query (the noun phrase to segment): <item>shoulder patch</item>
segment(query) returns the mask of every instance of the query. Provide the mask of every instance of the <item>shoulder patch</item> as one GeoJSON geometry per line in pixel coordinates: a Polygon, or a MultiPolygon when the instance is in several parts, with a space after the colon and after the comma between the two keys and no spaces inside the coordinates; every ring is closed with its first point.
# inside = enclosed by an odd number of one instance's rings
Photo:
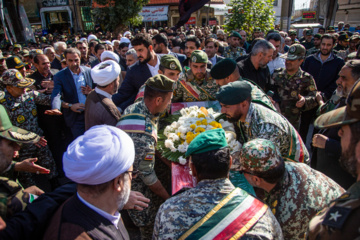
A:
{"type": "Polygon", "coordinates": [[[341,229],[343,225],[348,217],[352,210],[351,208],[347,208],[343,207],[334,206],[329,209],[329,210],[326,214],[322,224],[325,225],[329,226],[334,228],[341,229]]]}
{"type": "Polygon", "coordinates": [[[147,153],[144,159],[144,160],[149,161],[151,161],[155,159],[155,153],[147,153]]]}

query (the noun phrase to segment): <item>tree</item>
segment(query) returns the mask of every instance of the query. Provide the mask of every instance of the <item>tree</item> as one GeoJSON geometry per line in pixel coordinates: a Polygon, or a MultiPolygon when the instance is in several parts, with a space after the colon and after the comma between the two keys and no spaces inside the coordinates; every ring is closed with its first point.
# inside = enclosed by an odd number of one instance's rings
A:
{"type": "Polygon", "coordinates": [[[92,9],[92,16],[93,14],[95,24],[104,24],[105,29],[114,30],[118,29],[125,26],[129,25],[129,23],[134,24],[141,22],[141,17],[138,12],[141,12],[143,6],[147,4],[150,0],[92,0],[97,3],[107,7],[97,8],[92,9]]]}
{"type": "Polygon", "coordinates": [[[252,33],[255,27],[260,27],[262,31],[266,32],[267,31],[274,28],[274,22],[275,20],[273,6],[273,0],[231,0],[229,5],[232,9],[230,14],[226,14],[227,21],[225,26],[226,30],[231,31],[237,29],[244,30],[249,33],[252,33]]]}

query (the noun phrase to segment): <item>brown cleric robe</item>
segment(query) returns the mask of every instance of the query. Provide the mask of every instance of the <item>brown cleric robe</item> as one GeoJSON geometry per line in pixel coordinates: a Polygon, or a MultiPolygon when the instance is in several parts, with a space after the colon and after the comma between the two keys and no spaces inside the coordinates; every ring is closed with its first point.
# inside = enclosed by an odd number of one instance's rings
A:
{"type": "Polygon", "coordinates": [[[85,104],[85,130],[87,130],[93,126],[98,125],[106,124],[107,125],[115,126],[119,120],[121,116],[121,114],[111,99],[93,90],[87,97],[85,104]]]}

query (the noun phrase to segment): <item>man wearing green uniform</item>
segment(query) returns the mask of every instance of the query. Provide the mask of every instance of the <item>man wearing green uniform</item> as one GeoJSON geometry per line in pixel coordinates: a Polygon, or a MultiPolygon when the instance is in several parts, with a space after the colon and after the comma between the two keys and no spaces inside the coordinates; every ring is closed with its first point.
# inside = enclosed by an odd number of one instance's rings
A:
{"type": "Polygon", "coordinates": [[[306,30],[305,34],[304,39],[301,43],[306,49],[307,50],[313,47],[314,47],[313,31],[311,29],[307,29],[309,30],[306,30]]]}
{"type": "Polygon", "coordinates": [[[240,40],[242,40],[242,38],[240,34],[238,32],[234,31],[233,31],[229,37],[229,43],[230,45],[224,48],[223,56],[226,58],[230,58],[234,60],[241,56],[246,55],[246,52],[244,48],[240,47],[240,40]]]}

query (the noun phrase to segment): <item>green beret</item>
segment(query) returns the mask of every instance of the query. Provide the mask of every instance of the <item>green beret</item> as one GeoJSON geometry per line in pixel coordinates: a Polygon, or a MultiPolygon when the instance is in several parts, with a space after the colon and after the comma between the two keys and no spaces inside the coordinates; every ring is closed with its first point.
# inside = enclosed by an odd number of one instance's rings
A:
{"type": "Polygon", "coordinates": [[[173,92],[174,88],[176,82],[161,74],[159,74],[155,76],[148,79],[145,84],[152,89],[155,90],[162,92],[173,92]]]}
{"type": "Polygon", "coordinates": [[[242,102],[251,96],[252,86],[245,81],[236,81],[220,87],[219,91],[216,93],[216,97],[220,103],[222,103],[228,105],[235,105],[242,102]]]}
{"type": "Polygon", "coordinates": [[[237,64],[233,59],[227,58],[222,60],[221,60],[214,65],[211,70],[210,73],[213,79],[224,79],[232,74],[235,70],[237,66],[237,64]]]}
{"type": "Polygon", "coordinates": [[[196,137],[194,139],[189,145],[187,151],[185,155],[187,157],[193,154],[203,153],[206,152],[219,149],[228,146],[227,142],[226,141],[225,132],[223,129],[219,128],[218,129],[208,130],[200,134],[196,137]]]}
{"type": "Polygon", "coordinates": [[[204,51],[200,50],[197,50],[193,51],[190,58],[193,63],[207,63],[208,61],[208,57],[206,53],[204,51]]]}
{"type": "Polygon", "coordinates": [[[238,37],[238,38],[242,39],[241,35],[236,31],[232,31],[231,35],[228,37],[238,37]]]}
{"type": "Polygon", "coordinates": [[[245,143],[242,148],[240,155],[240,170],[246,172],[250,173],[259,172],[265,172],[275,168],[281,164],[283,160],[282,161],[281,155],[278,148],[274,144],[272,141],[264,139],[258,138],[245,143]]]}
{"type": "Polygon", "coordinates": [[[160,61],[160,65],[165,68],[172,70],[176,70],[181,72],[182,70],[182,69],[181,65],[179,61],[175,56],[169,54],[161,57],[160,61]]]}
{"type": "Polygon", "coordinates": [[[314,35],[314,39],[315,38],[321,39],[322,35],[318,33],[314,35]]]}

